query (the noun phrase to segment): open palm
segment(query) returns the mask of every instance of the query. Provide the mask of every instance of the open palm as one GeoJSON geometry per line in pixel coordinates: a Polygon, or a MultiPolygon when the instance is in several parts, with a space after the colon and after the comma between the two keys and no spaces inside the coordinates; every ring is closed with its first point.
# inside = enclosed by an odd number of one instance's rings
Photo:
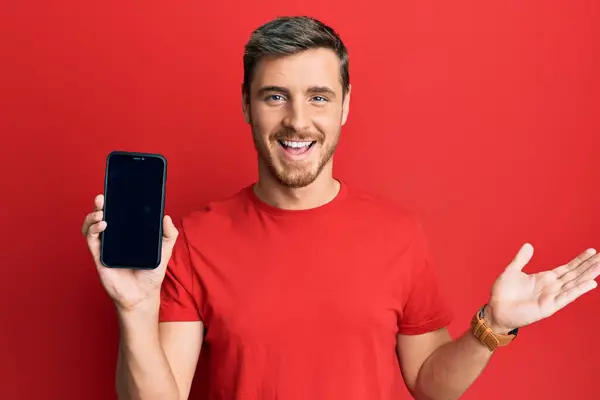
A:
{"type": "Polygon", "coordinates": [[[520,250],[514,259],[493,285],[489,302],[490,314],[494,326],[506,331],[525,326],[550,316],[597,286],[595,279],[600,275],[600,257],[594,249],[588,249],[569,262],[554,269],[529,275],[522,271],[533,255],[533,247],[529,244],[525,244],[520,250]]]}

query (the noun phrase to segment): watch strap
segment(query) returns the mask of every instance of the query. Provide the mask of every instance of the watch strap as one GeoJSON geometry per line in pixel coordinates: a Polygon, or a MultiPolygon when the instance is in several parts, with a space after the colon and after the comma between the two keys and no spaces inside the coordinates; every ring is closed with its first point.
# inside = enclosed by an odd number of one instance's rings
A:
{"type": "Polygon", "coordinates": [[[518,333],[518,329],[514,329],[507,334],[500,334],[493,332],[491,328],[486,323],[483,317],[483,315],[485,304],[474,316],[471,322],[471,330],[475,337],[487,347],[491,351],[495,350],[497,346],[505,346],[511,343],[518,333]]]}

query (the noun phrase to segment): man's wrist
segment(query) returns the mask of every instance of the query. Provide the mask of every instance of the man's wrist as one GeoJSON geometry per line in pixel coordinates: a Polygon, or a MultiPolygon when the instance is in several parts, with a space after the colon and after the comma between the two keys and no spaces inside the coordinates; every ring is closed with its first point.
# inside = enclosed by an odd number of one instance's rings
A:
{"type": "Polygon", "coordinates": [[[512,329],[506,328],[499,325],[493,319],[491,310],[489,304],[484,306],[483,313],[483,318],[487,326],[496,334],[505,335],[509,334],[512,329]]]}
{"type": "Polygon", "coordinates": [[[142,301],[131,307],[122,307],[116,306],[117,310],[117,315],[120,327],[123,334],[133,333],[139,330],[151,332],[158,328],[158,324],[160,305],[160,297],[155,298],[153,297],[142,301]]]}
{"type": "Polygon", "coordinates": [[[116,302],[115,301],[115,306],[119,315],[125,317],[132,315],[149,315],[158,314],[160,306],[160,295],[161,294],[157,293],[146,298],[126,305],[122,305],[116,302]]]}

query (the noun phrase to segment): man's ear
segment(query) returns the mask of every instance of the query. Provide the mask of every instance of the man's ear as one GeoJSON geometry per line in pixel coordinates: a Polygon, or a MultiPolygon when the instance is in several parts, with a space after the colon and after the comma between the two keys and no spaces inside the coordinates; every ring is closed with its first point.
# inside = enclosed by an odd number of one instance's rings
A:
{"type": "Polygon", "coordinates": [[[244,115],[245,121],[248,125],[250,122],[250,115],[249,98],[246,92],[245,91],[243,83],[242,85],[242,97],[241,95],[242,103],[242,110],[244,115]]]}
{"type": "Polygon", "coordinates": [[[350,102],[351,88],[352,90],[351,85],[348,85],[347,93],[345,94],[343,103],[342,118],[341,123],[342,127],[346,123],[348,116],[350,108],[350,102]]]}

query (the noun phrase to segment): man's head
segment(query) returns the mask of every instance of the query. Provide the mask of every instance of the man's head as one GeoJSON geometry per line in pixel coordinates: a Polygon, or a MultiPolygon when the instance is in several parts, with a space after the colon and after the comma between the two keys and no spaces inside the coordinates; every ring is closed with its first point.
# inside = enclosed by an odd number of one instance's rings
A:
{"type": "Polygon", "coordinates": [[[254,140],[261,166],[282,184],[292,189],[306,186],[314,181],[324,168],[329,167],[339,140],[341,127],[345,124],[349,108],[350,89],[347,50],[338,35],[331,28],[316,20],[308,17],[287,17],[274,19],[255,30],[246,45],[244,57],[244,81],[242,89],[244,113],[247,121],[251,126],[254,140]]]}

